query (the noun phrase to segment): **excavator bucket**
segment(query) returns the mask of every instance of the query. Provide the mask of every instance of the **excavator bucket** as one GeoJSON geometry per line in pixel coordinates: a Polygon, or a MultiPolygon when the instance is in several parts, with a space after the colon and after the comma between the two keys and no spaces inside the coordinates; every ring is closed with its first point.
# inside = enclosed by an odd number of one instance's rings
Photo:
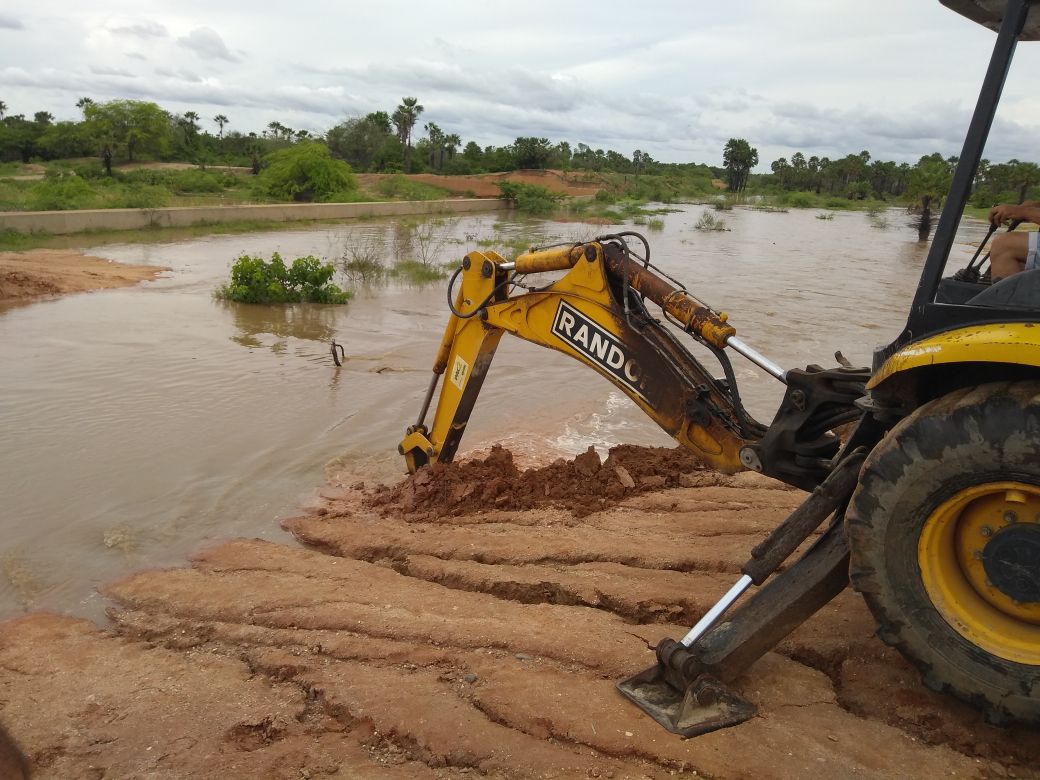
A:
{"type": "Polygon", "coordinates": [[[752,717],[757,711],[756,706],[709,674],[703,673],[681,691],[668,681],[664,666],[660,663],[616,684],[623,695],[670,732],[689,738],[741,723],[752,717]]]}

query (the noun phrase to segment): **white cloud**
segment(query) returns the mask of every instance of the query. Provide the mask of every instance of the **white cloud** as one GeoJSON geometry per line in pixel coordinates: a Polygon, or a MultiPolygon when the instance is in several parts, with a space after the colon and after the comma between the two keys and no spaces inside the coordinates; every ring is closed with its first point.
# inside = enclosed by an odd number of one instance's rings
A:
{"type": "Polygon", "coordinates": [[[106,25],[106,29],[110,32],[121,35],[143,38],[163,38],[168,36],[167,29],[161,24],[152,20],[112,19],[106,25]]]}
{"type": "MultiPolygon", "coordinates": [[[[102,15],[70,0],[42,0],[14,16],[0,13],[0,27],[17,23],[18,35],[3,35],[0,45],[0,85],[12,113],[52,112],[57,118],[78,118],[74,103],[80,96],[153,100],[173,112],[226,113],[242,131],[262,129],[272,120],[318,132],[348,116],[393,109],[404,95],[415,95],[427,109],[421,118],[483,146],[504,144],[526,134],[629,153],[637,147],[662,160],[721,163],[721,149],[729,137],[743,137],[759,149],[761,168],[796,151],[833,157],[868,149],[876,157],[909,162],[927,153],[957,154],[994,37],[935,3],[909,4],[899,0],[876,0],[851,6],[812,0],[742,0],[725,6],[665,0],[635,8],[620,0],[600,0],[594,13],[586,5],[530,0],[521,15],[509,6],[454,0],[432,9],[413,0],[396,0],[390,12],[387,5],[297,3],[289,25],[284,16],[249,12],[240,0],[189,1],[178,5],[140,0],[126,16],[102,15]],[[227,42],[216,30],[235,33],[227,42]]],[[[1032,158],[1040,128],[1040,105],[1031,76],[1040,68],[1040,44],[1021,45],[987,154],[990,159],[1032,158]]]]}
{"type": "Polygon", "coordinates": [[[185,36],[178,38],[178,43],[182,46],[191,50],[204,59],[217,59],[229,62],[238,62],[240,58],[230,51],[219,34],[211,28],[205,27],[198,27],[193,29],[185,36]]]}
{"type": "Polygon", "coordinates": [[[97,75],[110,76],[114,76],[126,78],[136,78],[135,74],[124,69],[113,67],[109,67],[98,65],[90,65],[89,68],[90,72],[97,75]]]}

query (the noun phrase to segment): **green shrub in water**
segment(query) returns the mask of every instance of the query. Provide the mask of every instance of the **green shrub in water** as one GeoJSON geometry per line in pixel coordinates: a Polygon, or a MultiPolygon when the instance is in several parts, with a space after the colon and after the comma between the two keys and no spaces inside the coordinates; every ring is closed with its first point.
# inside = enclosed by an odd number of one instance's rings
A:
{"type": "Polygon", "coordinates": [[[332,263],[323,263],[313,256],[297,258],[290,268],[286,266],[279,253],[273,253],[270,261],[266,261],[261,257],[243,255],[236,260],[232,268],[231,280],[217,289],[216,297],[237,302],[263,304],[304,302],[338,304],[346,303],[352,294],[329,282],[335,272],[332,263]]]}
{"type": "Polygon", "coordinates": [[[728,230],[724,219],[716,217],[710,212],[704,211],[699,220],[695,225],[695,229],[702,231],[724,231],[728,230]]]}
{"type": "Polygon", "coordinates": [[[403,280],[411,284],[421,285],[441,280],[447,276],[447,272],[441,267],[410,260],[403,260],[394,264],[389,273],[392,277],[403,280]]]}

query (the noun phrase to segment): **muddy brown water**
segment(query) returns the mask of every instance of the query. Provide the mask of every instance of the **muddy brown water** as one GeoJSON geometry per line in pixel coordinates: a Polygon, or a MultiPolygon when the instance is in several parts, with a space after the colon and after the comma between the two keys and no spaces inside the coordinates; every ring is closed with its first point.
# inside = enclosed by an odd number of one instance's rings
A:
{"type": "MultiPolygon", "coordinates": [[[[445,263],[480,245],[503,246],[519,240],[582,240],[615,229],[578,224],[525,223],[493,214],[427,224],[401,220],[92,248],[90,253],[120,261],[169,266],[166,278],[134,288],[70,296],[24,306],[0,307],[0,492],[0,616],[40,607],[101,619],[104,605],[95,585],[136,568],[177,563],[206,541],[241,535],[286,540],[276,521],[292,513],[322,485],[329,465],[373,479],[390,479],[403,471],[395,446],[417,413],[446,316],[444,284],[360,286],[349,306],[262,307],[218,302],[211,295],[240,253],[340,257],[346,250],[376,251],[383,258],[423,256],[445,263]],[[347,362],[337,369],[328,354],[331,337],[345,344],[347,362]]],[[[727,311],[742,338],[786,367],[831,363],[835,349],[867,366],[874,346],[889,341],[901,328],[926,254],[904,212],[889,210],[886,229],[877,229],[863,213],[836,213],[832,219],[817,219],[817,211],[770,212],[739,208],[722,214],[731,231],[706,233],[693,229],[705,207],[685,206],[664,218],[664,230],[647,232],[655,261],[712,305],[727,311]]],[[[507,337],[499,349],[460,451],[467,452],[501,442],[529,464],[619,443],[666,444],[671,441],[604,379],[560,355],[507,337]]],[[[768,422],[783,392],[777,382],[734,355],[744,400],[759,418],[768,422]]],[[[984,230],[982,223],[966,222],[956,252],[965,259],[984,230]]]]}

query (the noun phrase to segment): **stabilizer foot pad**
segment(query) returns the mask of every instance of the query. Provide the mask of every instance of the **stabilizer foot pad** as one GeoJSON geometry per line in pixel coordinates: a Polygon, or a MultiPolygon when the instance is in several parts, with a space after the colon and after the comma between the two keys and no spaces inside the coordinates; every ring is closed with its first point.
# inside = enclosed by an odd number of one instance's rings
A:
{"type": "Polygon", "coordinates": [[[684,690],[678,690],[666,681],[659,664],[617,684],[618,691],[670,732],[689,738],[741,723],[752,717],[757,711],[756,706],[709,674],[701,674],[684,690]]]}

